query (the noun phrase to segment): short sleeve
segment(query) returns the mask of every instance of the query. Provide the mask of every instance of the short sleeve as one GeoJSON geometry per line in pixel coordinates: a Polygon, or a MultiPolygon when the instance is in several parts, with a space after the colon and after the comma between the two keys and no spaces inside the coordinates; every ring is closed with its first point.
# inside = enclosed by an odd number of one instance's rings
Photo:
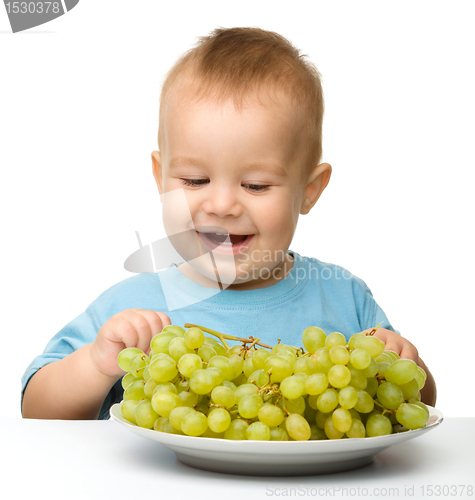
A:
{"type": "Polygon", "coordinates": [[[357,280],[360,286],[358,286],[358,291],[357,295],[363,295],[355,301],[361,303],[360,324],[361,330],[369,329],[380,325],[380,327],[393,331],[400,335],[400,332],[394,329],[383,310],[376,302],[371,291],[364,281],[358,278],[357,280]]]}

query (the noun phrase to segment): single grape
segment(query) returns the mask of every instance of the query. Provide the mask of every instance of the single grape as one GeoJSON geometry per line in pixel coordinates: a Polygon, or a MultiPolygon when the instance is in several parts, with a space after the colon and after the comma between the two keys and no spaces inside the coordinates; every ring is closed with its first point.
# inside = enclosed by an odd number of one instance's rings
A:
{"type": "Polygon", "coordinates": [[[144,388],[145,382],[143,379],[140,379],[135,381],[128,385],[124,392],[123,396],[123,400],[127,401],[128,400],[134,400],[138,401],[145,398],[144,388]]]}
{"type": "Polygon", "coordinates": [[[249,424],[245,421],[241,419],[237,418],[234,420],[232,420],[230,425],[224,434],[224,439],[235,440],[247,440],[246,429],[248,428],[249,424]]]}
{"type": "Polygon", "coordinates": [[[417,364],[413,361],[409,359],[398,359],[391,364],[385,371],[384,376],[388,382],[400,385],[405,384],[412,380],[416,376],[417,368],[417,364]]]}
{"type": "Polygon", "coordinates": [[[183,338],[187,347],[191,349],[197,349],[201,347],[204,343],[205,338],[202,330],[196,327],[190,327],[185,333],[183,338]]]}
{"type": "Polygon", "coordinates": [[[390,421],[387,417],[377,413],[370,416],[366,423],[366,433],[368,437],[381,436],[391,434],[393,430],[392,425],[390,421]]]}
{"type": "Polygon", "coordinates": [[[384,382],[377,388],[377,397],[379,401],[385,408],[394,410],[398,408],[403,402],[404,398],[402,390],[395,384],[388,382],[384,382]]]}
{"type": "Polygon", "coordinates": [[[350,361],[353,367],[360,370],[364,370],[370,366],[372,359],[369,353],[365,350],[360,348],[355,348],[350,355],[350,361]]]}
{"type": "Polygon", "coordinates": [[[184,433],[189,436],[200,436],[205,432],[208,427],[208,419],[204,414],[194,410],[193,410],[184,416],[181,422],[181,428],[184,433]]]}
{"type": "Polygon", "coordinates": [[[343,388],[339,392],[338,397],[338,401],[341,407],[348,410],[354,407],[358,401],[358,396],[357,391],[353,386],[348,386],[343,388]]]}
{"type": "Polygon", "coordinates": [[[257,415],[260,421],[270,427],[276,427],[282,423],[284,419],[284,415],[282,411],[278,406],[271,404],[264,404],[259,410],[257,415]]]}
{"type": "Polygon", "coordinates": [[[345,365],[338,364],[331,367],[328,372],[328,381],[333,387],[340,388],[346,387],[350,382],[352,377],[352,373],[350,371],[345,365]]]}
{"type": "Polygon", "coordinates": [[[350,355],[346,347],[342,345],[336,345],[329,350],[329,355],[332,362],[332,363],[337,364],[346,365],[349,359],[350,359],[350,355]]]}
{"type": "Polygon", "coordinates": [[[152,397],[151,402],[153,409],[160,415],[168,418],[171,411],[176,407],[181,406],[182,403],[180,398],[172,392],[166,391],[161,391],[155,393],[152,397]]]}
{"type": "Polygon", "coordinates": [[[323,373],[316,373],[308,376],[305,380],[305,389],[309,395],[317,395],[322,393],[328,386],[328,380],[327,376],[323,373]]]}
{"type": "Polygon", "coordinates": [[[224,378],[222,371],[218,368],[210,366],[207,366],[209,367],[205,369],[213,376],[213,381],[214,387],[218,386],[219,385],[223,382],[224,378]]]}
{"type": "Polygon", "coordinates": [[[316,350],[320,348],[325,346],[325,342],[326,336],[325,332],[320,328],[311,326],[305,329],[302,335],[302,341],[306,351],[313,354],[316,350]]]}
{"type": "Polygon", "coordinates": [[[329,350],[333,347],[338,345],[345,346],[346,344],[346,339],[344,335],[338,332],[333,332],[328,335],[327,336],[325,340],[325,347],[329,350]]]}
{"type": "Polygon", "coordinates": [[[263,405],[262,397],[256,394],[249,395],[244,395],[240,400],[238,405],[239,413],[243,418],[249,419],[257,417],[259,410],[263,405]]]}
{"type": "Polygon", "coordinates": [[[282,350],[282,351],[277,353],[276,356],[279,356],[283,358],[289,363],[292,368],[296,361],[296,357],[294,353],[290,351],[286,350],[282,350]]]}
{"type": "Polygon", "coordinates": [[[211,393],[211,399],[213,402],[215,404],[223,406],[229,409],[233,407],[236,403],[236,398],[233,390],[227,387],[221,385],[214,388],[211,393]]]}
{"type": "Polygon", "coordinates": [[[135,356],[139,354],[143,354],[145,353],[141,350],[137,348],[125,348],[119,353],[118,358],[118,364],[121,369],[126,372],[130,372],[129,368],[130,360],[135,356]]]}
{"type": "Polygon", "coordinates": [[[304,381],[299,378],[301,377],[291,376],[286,378],[281,382],[280,386],[280,390],[283,396],[288,399],[296,399],[303,395],[305,391],[305,386],[304,381]]]}
{"type": "Polygon", "coordinates": [[[178,372],[176,365],[176,363],[172,358],[168,356],[169,357],[162,357],[154,359],[149,365],[149,369],[151,377],[158,383],[166,382],[170,381],[175,378],[178,372]]]}
{"type": "Polygon", "coordinates": [[[208,370],[204,369],[199,369],[194,371],[190,379],[190,386],[191,390],[197,394],[207,394],[213,390],[214,386],[214,378],[212,374],[208,370]]]}
{"type": "Polygon", "coordinates": [[[318,396],[317,402],[317,406],[318,410],[324,413],[329,413],[337,407],[338,403],[338,394],[335,389],[329,388],[324,391],[323,393],[318,396]]]}
{"type": "Polygon", "coordinates": [[[178,370],[183,377],[191,378],[192,374],[196,371],[202,369],[202,361],[200,357],[196,354],[189,353],[182,356],[178,362],[178,370]]]}
{"type": "Polygon", "coordinates": [[[374,400],[366,391],[360,390],[357,391],[358,397],[358,401],[354,407],[354,409],[360,413],[368,413],[372,411],[374,407],[374,400]]]}
{"type": "Polygon", "coordinates": [[[396,412],[396,417],[399,423],[405,427],[409,429],[415,429],[422,428],[426,425],[429,415],[426,409],[416,404],[410,403],[402,403],[396,412]]]}
{"type": "Polygon", "coordinates": [[[297,441],[302,441],[309,440],[311,435],[311,431],[309,423],[300,415],[296,413],[292,413],[287,417],[286,422],[286,429],[290,437],[297,441]]]}
{"type": "Polygon", "coordinates": [[[332,414],[332,418],[334,426],[339,432],[345,433],[349,431],[351,427],[352,423],[352,417],[350,413],[347,409],[341,408],[336,408],[332,414]]]}
{"type": "Polygon", "coordinates": [[[246,435],[248,440],[263,440],[267,441],[270,440],[271,434],[269,427],[263,423],[258,421],[259,422],[252,422],[246,430],[246,435]]]}
{"type": "Polygon", "coordinates": [[[137,425],[137,423],[135,419],[135,409],[138,404],[138,400],[125,400],[121,403],[120,410],[121,408],[121,413],[124,418],[130,422],[136,425],[137,425]]]}
{"type": "Polygon", "coordinates": [[[287,360],[282,357],[278,355],[271,355],[265,360],[264,369],[268,374],[271,370],[271,382],[282,382],[286,378],[292,375],[292,366],[287,360]]]}
{"type": "Polygon", "coordinates": [[[346,433],[349,439],[350,438],[364,438],[366,434],[366,430],[364,425],[360,420],[353,418],[351,427],[346,433]]]}
{"type": "Polygon", "coordinates": [[[219,433],[223,433],[227,430],[231,423],[231,417],[228,411],[222,408],[214,408],[209,412],[208,417],[208,425],[210,429],[214,432],[219,433]]]}
{"type": "Polygon", "coordinates": [[[158,413],[154,410],[149,399],[145,399],[140,401],[135,408],[135,418],[137,425],[143,428],[152,429],[155,422],[159,417],[158,413]]]}

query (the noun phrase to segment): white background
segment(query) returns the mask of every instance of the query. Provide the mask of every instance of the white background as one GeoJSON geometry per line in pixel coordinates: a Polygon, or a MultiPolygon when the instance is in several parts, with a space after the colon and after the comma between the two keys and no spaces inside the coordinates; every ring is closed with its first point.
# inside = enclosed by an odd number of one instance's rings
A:
{"type": "Polygon", "coordinates": [[[475,44],[473,2],[268,1],[214,2],[174,2],[106,0],[91,2],[82,0],[71,12],[47,24],[13,35],[4,9],[0,5],[0,203],[2,227],[1,328],[3,380],[0,416],[20,417],[20,377],[33,358],[42,351],[50,338],[107,288],[132,275],[123,269],[124,259],[137,248],[136,230],[145,244],[162,236],[160,202],[152,174],[150,154],[157,146],[159,92],[164,75],[179,56],[216,27],[255,26],[279,32],[310,57],[322,74],[326,106],[324,125],[324,160],[332,164],[333,174],[327,190],[309,215],[301,217],[291,250],[341,265],[365,280],[394,327],[414,343],[436,379],[438,391],[437,407],[447,416],[474,416],[475,404],[471,394],[473,368],[473,216],[475,81],[473,51],[475,44]]]}

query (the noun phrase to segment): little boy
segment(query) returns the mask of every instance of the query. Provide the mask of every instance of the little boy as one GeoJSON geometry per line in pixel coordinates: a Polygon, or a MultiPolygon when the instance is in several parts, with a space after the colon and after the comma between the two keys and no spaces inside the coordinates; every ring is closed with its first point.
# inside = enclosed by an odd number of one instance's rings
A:
{"type": "MultiPolygon", "coordinates": [[[[22,378],[22,415],[27,418],[106,419],[111,405],[122,399],[121,377],[125,374],[117,365],[117,357],[122,348],[134,346],[148,352],[150,340],[166,325],[192,323],[241,337],[252,335],[273,346],[279,338],[285,343],[300,346],[302,331],[309,326],[319,326],[327,332],[341,331],[346,337],[382,324],[375,334],[402,357],[412,359],[427,371],[427,381],[422,393],[422,401],[435,405],[436,391],[434,379],[411,343],[395,331],[363,281],[340,267],[302,256],[289,249],[300,214],[308,214],[329,182],[332,166],[320,162],[322,151],[323,98],[319,73],[287,40],[275,33],[255,28],[216,29],[183,56],[168,73],[161,94],[158,144],[160,150],[152,153],[153,174],[161,195],[182,189],[196,235],[208,250],[214,250],[217,268],[227,267],[219,283],[200,260],[171,266],[157,273],[142,273],[116,284],[102,294],[81,314],[64,327],[48,344],[43,354],[33,360],[22,378]],[[183,307],[168,307],[170,295],[176,303],[183,303],[183,307]]],[[[173,229],[173,216],[166,226],[167,234],[173,229]]]]}

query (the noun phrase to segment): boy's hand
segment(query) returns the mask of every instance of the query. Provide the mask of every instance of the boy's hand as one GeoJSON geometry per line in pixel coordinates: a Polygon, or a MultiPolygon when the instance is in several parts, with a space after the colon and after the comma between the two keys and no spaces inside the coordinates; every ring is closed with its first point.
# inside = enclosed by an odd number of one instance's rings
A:
{"type": "Polygon", "coordinates": [[[116,314],[103,324],[98,333],[96,340],[91,345],[90,353],[94,364],[99,371],[107,376],[118,378],[126,373],[118,367],[117,359],[120,352],[127,347],[135,347],[142,350],[147,354],[150,352],[150,342],[153,337],[162,331],[164,327],[171,324],[170,318],[163,313],[150,310],[138,309],[125,310],[116,314]]]}
{"type": "MultiPolygon", "coordinates": [[[[396,333],[390,330],[379,327],[373,335],[383,341],[386,345],[386,350],[390,350],[396,352],[401,358],[410,359],[420,365],[420,361],[417,348],[413,344],[403,337],[396,333]]],[[[360,332],[364,334],[371,331],[373,329],[370,329],[360,332]]]]}

